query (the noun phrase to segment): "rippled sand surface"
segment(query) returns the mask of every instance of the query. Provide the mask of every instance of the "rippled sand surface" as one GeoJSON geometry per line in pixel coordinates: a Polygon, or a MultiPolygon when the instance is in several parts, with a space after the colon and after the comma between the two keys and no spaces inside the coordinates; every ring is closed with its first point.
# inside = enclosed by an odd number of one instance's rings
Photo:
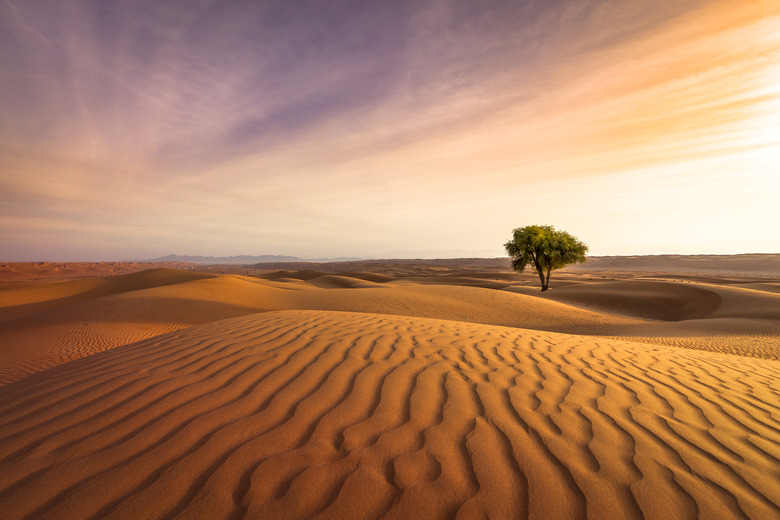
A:
{"type": "Polygon", "coordinates": [[[252,277],[159,270],[98,279],[8,285],[0,294],[0,504],[6,518],[780,518],[780,364],[778,360],[780,305],[772,280],[744,284],[653,280],[575,280],[540,296],[524,282],[501,275],[416,279],[361,273],[252,277]]]}

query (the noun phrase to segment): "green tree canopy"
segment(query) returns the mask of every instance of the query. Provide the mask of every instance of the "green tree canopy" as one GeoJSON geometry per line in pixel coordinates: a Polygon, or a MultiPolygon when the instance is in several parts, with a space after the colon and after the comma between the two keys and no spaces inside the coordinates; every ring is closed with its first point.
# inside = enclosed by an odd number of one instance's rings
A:
{"type": "Polygon", "coordinates": [[[567,232],[557,230],[552,226],[532,225],[514,229],[512,239],[504,244],[505,249],[512,260],[512,266],[515,271],[522,272],[527,265],[533,265],[539,276],[541,283],[541,290],[546,291],[549,286],[550,272],[573,263],[585,261],[588,246],[567,232]]]}

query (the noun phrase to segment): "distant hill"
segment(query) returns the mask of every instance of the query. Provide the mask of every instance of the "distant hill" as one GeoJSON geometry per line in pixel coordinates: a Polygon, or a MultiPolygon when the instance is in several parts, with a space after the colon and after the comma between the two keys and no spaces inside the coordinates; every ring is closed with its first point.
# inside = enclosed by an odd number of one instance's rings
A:
{"type": "MultiPolygon", "coordinates": [[[[740,254],[738,255],[658,255],[636,256],[590,256],[586,263],[567,266],[565,270],[576,271],[622,271],[662,273],[719,274],[766,276],[775,277],[780,275],[780,254],[740,254]]],[[[511,269],[509,257],[493,258],[410,259],[397,259],[345,261],[330,261],[258,262],[250,266],[259,269],[300,270],[314,270],[333,273],[352,271],[391,272],[394,265],[414,266],[432,269],[439,267],[473,269],[511,269]]]]}
{"type": "MultiPolygon", "coordinates": [[[[590,256],[586,263],[567,266],[567,270],[577,271],[618,270],[623,271],[680,273],[752,275],[761,276],[780,276],[780,254],[739,254],[735,255],[657,255],[635,256],[590,256]]],[[[312,269],[325,272],[367,271],[381,271],[394,265],[414,265],[431,268],[435,266],[492,269],[511,269],[508,257],[490,258],[410,259],[365,259],[353,258],[307,259],[291,256],[276,255],[215,257],[176,255],[168,255],[147,262],[181,262],[206,265],[222,265],[243,266],[259,269],[299,270],[312,269]]]]}
{"type": "Polygon", "coordinates": [[[600,256],[588,257],[587,263],[568,266],[566,270],[615,270],[655,272],[715,274],[746,274],[766,276],[780,276],[780,254],[738,254],[736,255],[655,255],[633,256],[600,256]]]}
{"type": "Polygon", "coordinates": [[[315,261],[281,262],[272,263],[264,262],[258,262],[250,267],[261,269],[304,270],[311,269],[328,272],[364,271],[381,270],[397,265],[409,265],[431,267],[451,267],[485,268],[510,268],[509,258],[446,258],[444,259],[365,259],[345,260],[339,259],[315,261]]]}
{"type": "Polygon", "coordinates": [[[358,258],[315,259],[303,259],[299,257],[280,255],[261,255],[257,256],[249,255],[243,255],[222,257],[210,256],[170,255],[155,259],[145,260],[147,262],[183,262],[199,264],[214,265],[226,264],[245,265],[261,263],[300,262],[322,262],[349,261],[358,260],[358,258]]]}
{"type": "Polygon", "coordinates": [[[298,257],[278,255],[264,255],[258,256],[244,255],[223,257],[207,256],[169,255],[147,261],[152,262],[184,262],[200,264],[250,264],[262,262],[298,262],[304,260],[298,257]]]}

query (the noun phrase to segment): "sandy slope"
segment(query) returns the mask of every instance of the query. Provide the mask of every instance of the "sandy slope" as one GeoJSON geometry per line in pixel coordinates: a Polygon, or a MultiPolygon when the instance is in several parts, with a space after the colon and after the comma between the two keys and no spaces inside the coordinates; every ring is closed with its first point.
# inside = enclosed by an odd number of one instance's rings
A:
{"type": "Polygon", "coordinates": [[[439,271],[424,276],[416,268],[406,276],[363,272],[327,274],[312,271],[277,273],[261,278],[159,269],[135,274],[79,280],[0,284],[0,518],[482,518],[780,518],[780,296],[775,279],[682,278],[678,281],[569,275],[558,278],[554,289],[541,295],[527,277],[487,271],[439,271]]]}
{"type": "Polygon", "coordinates": [[[215,277],[215,275],[162,268],[158,268],[137,273],[103,277],[94,277],[75,280],[66,279],[53,281],[25,282],[0,284],[0,321],[25,316],[68,304],[120,293],[143,290],[147,288],[178,284],[189,281],[215,277]]]}
{"type": "Polygon", "coordinates": [[[91,279],[0,285],[0,383],[16,380],[27,374],[100,351],[122,345],[198,323],[256,311],[252,309],[237,313],[217,313],[209,308],[204,315],[197,315],[197,303],[179,307],[164,298],[166,286],[177,286],[196,280],[213,278],[213,275],[166,269],[157,269],[133,274],[91,279]],[[149,288],[158,288],[160,297],[139,304],[149,288]]]}
{"type": "Polygon", "coordinates": [[[291,309],[337,310],[436,318],[558,332],[596,335],[775,359],[780,356],[780,294],[750,282],[748,289],[732,285],[631,280],[615,281],[565,280],[554,290],[541,295],[537,288],[506,276],[490,279],[489,274],[465,276],[438,276],[399,278],[358,272],[332,276],[310,271],[258,278],[233,275],[216,275],[166,269],[158,269],[134,274],[92,279],[0,285],[0,385],[17,380],[28,374],[107,349],[201,323],[263,311],[291,309]]]}
{"type": "Polygon", "coordinates": [[[780,364],[759,359],[521,329],[387,315],[317,311],[284,311],[258,314],[203,325],[98,354],[32,376],[0,389],[0,508],[7,518],[464,518],[709,518],[778,518],[780,462],[780,364]]]}

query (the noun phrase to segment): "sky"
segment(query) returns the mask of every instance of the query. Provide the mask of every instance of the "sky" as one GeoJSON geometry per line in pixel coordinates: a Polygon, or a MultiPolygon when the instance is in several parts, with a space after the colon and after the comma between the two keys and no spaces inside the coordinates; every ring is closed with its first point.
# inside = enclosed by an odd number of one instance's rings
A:
{"type": "Polygon", "coordinates": [[[389,2],[353,0],[179,0],[0,0],[0,261],[87,261],[143,259],[172,254],[213,256],[279,254],[307,258],[498,257],[513,228],[542,223],[566,230],[589,245],[591,255],[780,253],[780,3],[776,0],[401,0],[389,2]]]}

